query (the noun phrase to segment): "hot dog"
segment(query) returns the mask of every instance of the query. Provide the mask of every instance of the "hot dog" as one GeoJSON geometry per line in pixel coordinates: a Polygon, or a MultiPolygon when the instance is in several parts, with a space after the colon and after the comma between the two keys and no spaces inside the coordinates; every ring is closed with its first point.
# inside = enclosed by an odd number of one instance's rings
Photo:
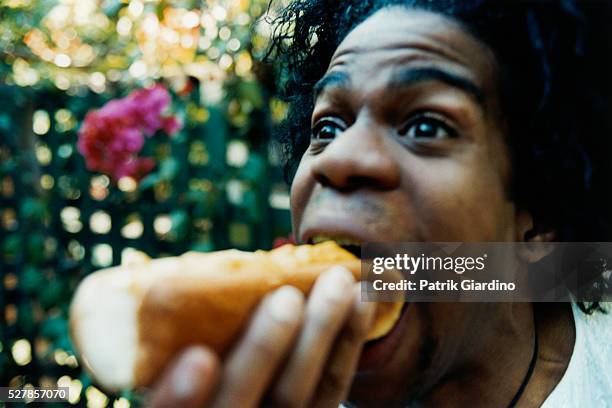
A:
{"type": "MultiPolygon", "coordinates": [[[[171,359],[175,353],[192,344],[204,344],[223,356],[245,326],[258,302],[269,292],[283,285],[292,285],[307,294],[319,275],[337,264],[351,270],[357,280],[360,276],[360,260],[332,241],[314,245],[286,245],[271,251],[246,252],[230,250],[207,253],[189,252],[181,256],[151,260],[133,265],[110,268],[91,274],[80,283],[72,302],[70,312],[71,335],[81,361],[101,386],[110,391],[129,389],[150,385],[171,359]]],[[[380,303],[377,307],[375,320],[367,339],[375,339],[383,336],[393,327],[401,312],[402,302],[380,303]]]]}

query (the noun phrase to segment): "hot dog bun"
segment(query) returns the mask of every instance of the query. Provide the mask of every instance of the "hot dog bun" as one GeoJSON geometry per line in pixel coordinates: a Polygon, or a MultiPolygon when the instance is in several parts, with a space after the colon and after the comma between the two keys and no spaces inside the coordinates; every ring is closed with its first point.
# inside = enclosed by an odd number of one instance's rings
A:
{"type": "MultiPolygon", "coordinates": [[[[287,245],[271,251],[246,252],[231,250],[208,253],[190,252],[178,257],[163,258],[99,271],[85,278],[77,290],[70,309],[71,335],[81,360],[100,385],[110,391],[129,389],[150,385],[176,352],[191,344],[204,344],[223,356],[248,321],[253,310],[265,294],[283,285],[292,285],[307,293],[319,275],[334,265],[345,266],[358,280],[360,275],[360,260],[331,241],[319,244],[297,246],[287,245]]],[[[400,314],[402,302],[379,303],[374,324],[367,338],[372,339],[381,337],[391,330],[400,314]]]]}

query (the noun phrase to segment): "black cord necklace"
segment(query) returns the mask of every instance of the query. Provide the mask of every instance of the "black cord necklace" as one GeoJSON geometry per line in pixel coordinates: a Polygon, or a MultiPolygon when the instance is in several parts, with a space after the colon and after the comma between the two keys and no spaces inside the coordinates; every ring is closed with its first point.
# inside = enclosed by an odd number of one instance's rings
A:
{"type": "Polygon", "coordinates": [[[529,365],[528,370],[519,388],[509,404],[508,408],[514,408],[518,402],[531,378],[534,371],[537,360],[538,352],[538,334],[535,313],[533,318],[534,324],[534,341],[533,354],[529,365]]]}

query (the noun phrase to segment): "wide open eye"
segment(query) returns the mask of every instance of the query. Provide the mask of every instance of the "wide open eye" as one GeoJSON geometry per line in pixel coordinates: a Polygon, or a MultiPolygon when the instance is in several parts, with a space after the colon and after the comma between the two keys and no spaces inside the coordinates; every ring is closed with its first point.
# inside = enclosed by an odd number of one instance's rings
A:
{"type": "Polygon", "coordinates": [[[339,134],[345,130],[345,125],[340,120],[332,118],[323,118],[314,125],[312,129],[312,135],[311,140],[315,142],[328,143],[334,140],[339,134]]]}
{"type": "Polygon", "coordinates": [[[413,139],[439,139],[456,137],[456,131],[453,129],[446,123],[444,121],[433,116],[423,115],[419,115],[408,122],[399,132],[400,136],[404,136],[413,139]]]}

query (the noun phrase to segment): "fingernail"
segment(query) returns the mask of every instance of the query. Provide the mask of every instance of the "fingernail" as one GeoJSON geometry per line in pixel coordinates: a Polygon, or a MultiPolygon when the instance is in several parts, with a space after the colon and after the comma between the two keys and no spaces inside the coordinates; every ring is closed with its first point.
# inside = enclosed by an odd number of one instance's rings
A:
{"type": "Polygon", "coordinates": [[[323,290],[328,297],[332,299],[344,298],[349,290],[350,291],[354,280],[351,272],[344,268],[340,267],[334,267],[322,275],[320,283],[323,287],[323,290]]]}
{"type": "Polygon", "coordinates": [[[210,362],[210,356],[205,350],[200,347],[192,347],[185,351],[180,358],[174,370],[171,385],[171,389],[175,397],[182,399],[188,398],[195,394],[199,386],[205,380],[201,377],[206,374],[206,369],[210,362]]]}
{"type": "Polygon", "coordinates": [[[283,286],[270,295],[268,302],[268,309],[273,317],[278,320],[285,322],[293,321],[300,315],[303,303],[303,295],[299,290],[291,286],[283,286]]]}

